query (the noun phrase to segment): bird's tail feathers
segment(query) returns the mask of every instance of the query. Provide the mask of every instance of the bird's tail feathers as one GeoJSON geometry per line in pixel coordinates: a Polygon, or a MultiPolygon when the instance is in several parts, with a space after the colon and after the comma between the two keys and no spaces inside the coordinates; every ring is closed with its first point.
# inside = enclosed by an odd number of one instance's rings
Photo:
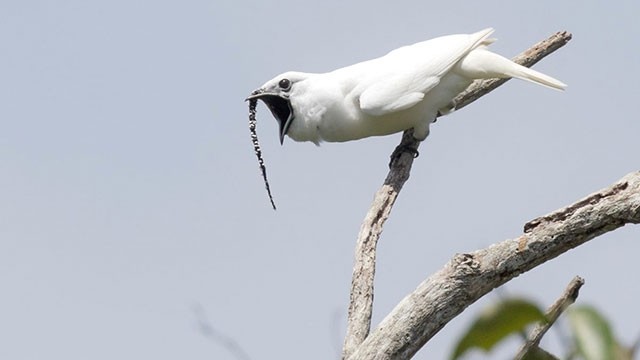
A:
{"type": "Polygon", "coordinates": [[[498,39],[488,37],[496,31],[492,28],[487,28],[470,35],[473,38],[474,42],[470,49],[474,49],[480,46],[485,46],[489,45],[497,40],[498,39]]]}
{"type": "Polygon", "coordinates": [[[557,90],[564,90],[568,86],[560,81],[552,77],[542,73],[515,63],[512,64],[518,68],[514,68],[512,72],[508,74],[509,76],[534,83],[550,88],[557,90]]]}
{"type": "Polygon", "coordinates": [[[462,75],[476,79],[503,78],[508,78],[512,77],[538,84],[547,87],[558,90],[563,90],[568,86],[557,79],[534,70],[520,65],[510,60],[483,48],[479,48],[469,53],[457,66],[456,71],[460,71],[462,75]]]}

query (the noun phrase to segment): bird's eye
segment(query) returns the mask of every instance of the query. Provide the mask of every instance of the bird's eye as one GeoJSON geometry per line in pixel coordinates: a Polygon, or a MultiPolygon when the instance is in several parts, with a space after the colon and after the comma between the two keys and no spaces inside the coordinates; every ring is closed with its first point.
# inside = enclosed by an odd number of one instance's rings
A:
{"type": "Polygon", "coordinates": [[[289,79],[283,78],[285,79],[280,80],[279,85],[280,88],[286,91],[290,89],[291,87],[291,82],[289,79]]]}

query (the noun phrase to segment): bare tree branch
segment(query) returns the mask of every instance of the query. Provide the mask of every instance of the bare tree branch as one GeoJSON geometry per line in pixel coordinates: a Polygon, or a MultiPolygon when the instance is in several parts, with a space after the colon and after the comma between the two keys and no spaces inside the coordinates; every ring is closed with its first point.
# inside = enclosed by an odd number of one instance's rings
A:
{"type": "Polygon", "coordinates": [[[546,313],[547,322],[537,325],[531,333],[528,340],[521,348],[515,358],[517,360],[522,360],[533,349],[538,347],[541,340],[544,335],[551,327],[563,312],[569,306],[574,303],[578,296],[580,289],[584,283],[584,279],[578,276],[576,276],[569,284],[559,299],[553,304],[549,308],[546,313]]]}
{"type": "MultiPolygon", "coordinates": [[[[347,331],[343,348],[343,359],[347,358],[366,338],[370,329],[373,300],[373,286],[375,271],[376,250],[377,242],[382,232],[383,224],[389,216],[393,205],[403,185],[408,179],[413,161],[412,157],[404,153],[393,164],[383,185],[376,194],[372,205],[361,227],[355,251],[355,262],[353,271],[348,314],[347,331]]],[[[402,143],[411,143],[416,149],[419,143],[413,139],[412,130],[404,133],[402,143]]]]}
{"type": "MultiPolygon", "coordinates": [[[[375,195],[374,200],[361,226],[357,241],[352,279],[348,316],[347,329],[343,349],[343,359],[347,359],[365,339],[370,331],[373,300],[373,287],[375,271],[376,246],[385,222],[389,216],[396,199],[404,184],[408,180],[414,157],[404,151],[390,166],[390,170],[382,186],[375,195]]],[[[571,34],[567,32],[559,32],[538,43],[512,60],[524,66],[531,66],[549,54],[566,44],[571,38],[571,34]]],[[[467,90],[454,99],[453,103],[459,109],[471,103],[504,83],[507,79],[497,80],[492,80],[475,81],[467,90]]],[[[412,129],[404,132],[400,146],[417,150],[420,143],[412,137],[412,129]]]]}
{"type": "Polygon", "coordinates": [[[598,236],[630,223],[640,223],[640,171],[627,175],[611,186],[592,194],[573,204],[527,223],[523,235],[468,254],[457,254],[439,271],[431,276],[418,286],[416,290],[404,298],[366,339],[349,359],[358,360],[409,359],[434,335],[447,323],[479,298],[515,277],[549,260],[598,236]]]}

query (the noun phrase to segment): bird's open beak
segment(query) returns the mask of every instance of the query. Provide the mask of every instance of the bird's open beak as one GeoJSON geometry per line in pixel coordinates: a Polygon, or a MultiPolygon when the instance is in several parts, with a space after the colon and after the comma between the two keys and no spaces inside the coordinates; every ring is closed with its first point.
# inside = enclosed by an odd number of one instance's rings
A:
{"type": "Polygon", "coordinates": [[[258,89],[251,93],[251,95],[244,100],[260,99],[265,103],[270,110],[273,116],[275,117],[279,124],[279,135],[281,144],[283,144],[285,134],[286,135],[294,117],[293,112],[289,98],[285,94],[272,92],[262,89],[258,89]]]}

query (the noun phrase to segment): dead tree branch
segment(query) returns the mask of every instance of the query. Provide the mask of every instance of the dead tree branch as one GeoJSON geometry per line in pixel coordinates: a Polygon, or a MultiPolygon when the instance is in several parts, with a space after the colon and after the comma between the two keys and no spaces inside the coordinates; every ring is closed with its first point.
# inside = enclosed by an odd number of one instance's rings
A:
{"type": "MultiPolygon", "coordinates": [[[[374,200],[361,226],[357,241],[348,314],[347,331],[343,348],[343,359],[347,359],[365,339],[370,331],[373,300],[373,286],[375,271],[376,247],[385,222],[389,216],[396,199],[404,184],[408,180],[413,162],[411,154],[404,152],[398,159],[391,164],[390,170],[382,186],[375,195],[374,200]]],[[[565,31],[557,33],[535,45],[512,60],[525,66],[531,66],[543,58],[566,44],[571,38],[571,34],[565,31]]],[[[507,81],[506,79],[493,79],[474,82],[467,90],[454,99],[457,110],[480,98],[507,81]]],[[[407,130],[403,135],[401,146],[417,149],[420,145],[412,136],[412,130],[407,130]]]]}
{"type": "Polygon", "coordinates": [[[627,175],[614,184],[552,213],[525,223],[523,235],[468,254],[457,254],[440,270],[421,283],[416,290],[403,299],[357,349],[349,360],[409,359],[434,335],[447,323],[479,298],[515,277],[594,238],[630,223],[640,223],[640,171],[627,175]]]}
{"type": "Polygon", "coordinates": [[[570,305],[574,303],[578,296],[580,289],[584,283],[584,279],[578,276],[576,276],[569,284],[559,299],[555,303],[550,306],[545,315],[547,320],[546,322],[536,326],[529,336],[529,338],[526,343],[522,346],[515,358],[517,360],[522,360],[532,350],[538,347],[541,340],[544,335],[556,321],[559,317],[570,305]]]}

